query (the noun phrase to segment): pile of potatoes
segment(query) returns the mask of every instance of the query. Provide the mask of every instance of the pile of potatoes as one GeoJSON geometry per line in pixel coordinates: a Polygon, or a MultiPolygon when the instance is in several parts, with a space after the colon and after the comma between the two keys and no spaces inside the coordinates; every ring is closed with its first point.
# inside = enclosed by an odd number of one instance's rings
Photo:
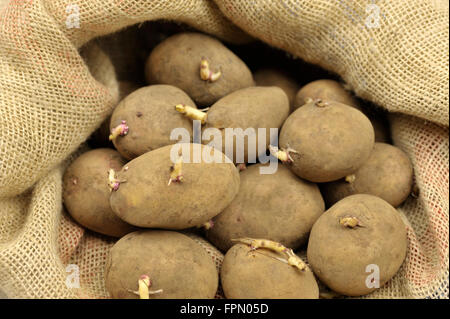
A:
{"type": "Polygon", "coordinates": [[[193,32],[180,32],[161,41],[150,53],[143,70],[147,84],[121,83],[122,98],[103,127],[92,136],[103,146],[84,153],[71,163],[64,175],[64,205],[74,220],[89,230],[119,239],[110,251],[105,272],[105,285],[112,298],[214,298],[220,285],[226,298],[319,298],[331,290],[334,296],[359,296],[368,294],[383,285],[396,274],[404,261],[407,249],[406,227],[396,208],[410,196],[413,183],[412,163],[402,150],[390,144],[389,131],[382,117],[366,111],[358,100],[336,80],[320,79],[302,85],[283,71],[275,68],[250,69],[236,54],[211,36],[193,32]],[[186,231],[200,234],[226,255],[220,273],[204,248],[187,235],[186,231]],[[255,128],[256,145],[248,138],[241,144],[226,138],[226,128],[241,129],[255,128]],[[271,175],[261,173],[270,163],[258,160],[263,155],[279,165],[271,175]],[[211,143],[214,135],[206,132],[219,132],[219,146],[211,143]],[[275,140],[269,136],[270,128],[279,130],[275,140]],[[196,129],[202,138],[196,139],[196,129]]]}

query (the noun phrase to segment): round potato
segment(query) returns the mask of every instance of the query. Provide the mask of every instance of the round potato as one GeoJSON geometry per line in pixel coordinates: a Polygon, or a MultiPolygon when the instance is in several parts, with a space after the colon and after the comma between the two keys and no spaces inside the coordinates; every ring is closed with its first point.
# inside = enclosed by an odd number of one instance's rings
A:
{"type": "Polygon", "coordinates": [[[112,194],[110,198],[111,209],[122,219],[133,225],[150,228],[183,229],[201,225],[220,213],[232,200],[237,194],[239,187],[239,175],[233,163],[220,152],[208,146],[199,144],[178,144],[163,147],[145,154],[129,162],[116,176],[120,186],[112,194]],[[208,162],[206,155],[211,155],[212,161],[208,162]],[[182,156],[177,152],[182,149],[182,156]]]}
{"type": "Polygon", "coordinates": [[[304,179],[314,182],[327,182],[339,179],[353,173],[367,161],[373,148],[374,142],[374,131],[370,121],[363,113],[352,107],[332,101],[313,101],[298,109],[287,118],[280,132],[280,144],[281,148],[287,156],[283,158],[279,156],[292,170],[295,174],[304,179]]]}
{"type": "Polygon", "coordinates": [[[388,280],[394,276],[405,259],[407,247],[406,227],[397,211],[387,202],[373,195],[359,194],[347,197],[337,203],[324,213],[313,226],[308,243],[307,254],[308,261],[314,272],[323,283],[333,290],[341,294],[351,296],[358,296],[367,294],[384,285],[388,280]]]}
{"type": "Polygon", "coordinates": [[[122,238],[111,248],[107,263],[105,275],[106,287],[112,298],[129,299],[140,298],[139,294],[135,293],[138,289],[138,282],[141,276],[148,276],[151,284],[148,288],[151,292],[148,298],[155,299],[211,299],[215,296],[219,283],[218,273],[212,259],[201,246],[187,236],[173,231],[151,230],[132,232],[122,238]]]}
{"type": "Polygon", "coordinates": [[[153,84],[169,84],[178,87],[188,93],[191,98],[200,106],[209,106],[222,97],[236,90],[254,85],[251,72],[241,59],[228,49],[219,41],[209,36],[198,33],[181,33],[170,37],[153,49],[147,61],[145,69],[148,83],[153,84]],[[201,75],[201,65],[204,67],[202,73],[206,73],[206,78],[201,75]]]}
{"type": "Polygon", "coordinates": [[[295,80],[285,73],[276,69],[261,69],[253,74],[256,86],[276,86],[281,88],[286,94],[289,100],[290,109],[291,113],[294,109],[296,94],[299,89],[299,85],[295,80]]]}
{"type": "Polygon", "coordinates": [[[361,110],[356,99],[352,95],[349,91],[345,90],[342,85],[338,82],[333,80],[325,79],[321,79],[309,83],[301,88],[297,93],[295,99],[294,106],[294,110],[302,106],[308,102],[308,99],[317,100],[315,99],[329,100],[341,103],[342,104],[348,105],[361,110]]]}
{"type": "Polygon", "coordinates": [[[213,227],[207,231],[207,237],[215,246],[224,251],[228,250],[234,244],[230,239],[246,237],[264,238],[278,242],[288,247],[296,248],[305,243],[313,224],[324,211],[325,205],[317,185],[300,179],[292,173],[289,169],[282,165],[278,165],[276,172],[272,174],[260,174],[260,168],[264,165],[256,163],[240,173],[240,186],[239,193],[226,209],[213,219],[213,227]]]}
{"type": "Polygon", "coordinates": [[[377,196],[383,199],[396,208],[407,198],[411,191],[413,182],[413,167],[408,157],[403,151],[396,147],[388,144],[380,143],[375,143],[374,148],[369,158],[357,171],[343,179],[321,185],[326,203],[330,206],[345,197],[356,194],[369,194],[377,196]]]}
{"type": "Polygon", "coordinates": [[[248,246],[244,244],[236,244],[228,250],[224,258],[220,275],[223,289],[226,298],[231,299],[318,299],[319,295],[319,289],[313,273],[307,268],[302,271],[275,258],[286,258],[282,254],[264,249],[253,250],[248,246]]]}
{"type": "MultiPolygon", "coordinates": [[[[269,144],[271,143],[271,128],[279,129],[289,114],[289,102],[287,97],[283,90],[277,87],[249,87],[232,93],[217,101],[209,110],[207,114],[207,121],[203,131],[203,144],[211,143],[212,139],[206,136],[210,128],[220,129],[222,139],[218,138],[220,145],[214,145],[236,163],[241,163],[256,162],[256,158],[265,153],[269,144]],[[265,133],[265,138],[260,136],[261,132],[265,133]],[[228,154],[227,150],[233,150],[232,154],[228,154]],[[266,142],[263,144],[259,143],[260,139],[266,142]],[[246,139],[243,135],[248,134],[246,139]],[[236,133],[233,137],[232,133],[236,133]]],[[[214,142],[216,142],[216,136],[213,134],[214,142]]],[[[272,139],[277,138],[275,134],[272,139]]]]}
{"type": "Polygon", "coordinates": [[[109,203],[110,191],[108,184],[108,173],[109,169],[120,170],[125,163],[125,161],[116,150],[102,148],[89,151],[80,156],[69,166],[64,175],[63,180],[63,198],[66,209],[76,222],[89,229],[102,234],[116,237],[120,237],[135,229],[135,228],[118,218],[112,210],[109,203]]]}
{"type": "Polygon", "coordinates": [[[185,129],[192,137],[192,121],[175,110],[176,104],[185,104],[195,108],[196,106],[186,93],[175,87],[168,85],[153,85],[138,89],[123,99],[115,109],[111,117],[110,128],[111,132],[125,123],[128,131],[113,138],[114,147],[127,159],[132,159],[145,153],[167,145],[175,144],[178,141],[170,139],[172,130],[178,128],[185,129]]]}

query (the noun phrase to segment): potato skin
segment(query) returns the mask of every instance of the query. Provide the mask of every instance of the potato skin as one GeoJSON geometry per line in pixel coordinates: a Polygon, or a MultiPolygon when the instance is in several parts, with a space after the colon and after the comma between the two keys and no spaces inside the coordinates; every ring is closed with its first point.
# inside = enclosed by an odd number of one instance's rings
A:
{"type": "Polygon", "coordinates": [[[215,246],[224,251],[228,250],[234,244],[231,239],[247,237],[254,238],[263,238],[279,242],[285,246],[295,249],[306,242],[310,231],[314,223],[324,211],[325,205],[317,185],[300,179],[296,176],[286,167],[278,164],[277,171],[273,174],[260,174],[259,169],[263,164],[255,164],[240,173],[240,188],[238,194],[228,207],[213,219],[215,225],[207,233],[207,237],[215,246]]]}
{"type": "MultiPolygon", "coordinates": [[[[170,157],[172,144],[147,153],[133,160],[126,165],[127,170],[122,169],[117,175],[120,180],[126,180],[126,183],[122,183],[117,191],[113,192],[110,198],[111,209],[122,219],[133,225],[150,228],[183,229],[201,225],[220,213],[232,200],[237,194],[239,187],[239,175],[234,165],[222,153],[215,151],[222,159],[224,163],[207,163],[203,161],[199,163],[187,163],[187,159],[182,165],[183,181],[167,186],[173,164],[170,157]]],[[[196,144],[202,151],[211,152],[213,148],[200,144],[196,144]]],[[[192,158],[194,144],[185,144],[190,150],[192,158]]]]}
{"type": "Polygon", "coordinates": [[[151,53],[146,63],[145,70],[148,83],[153,84],[169,84],[178,87],[183,90],[200,106],[204,107],[209,106],[224,96],[239,89],[255,85],[254,83],[251,72],[241,59],[228,49],[219,41],[210,36],[198,33],[186,33],[175,34],[159,44],[151,53]],[[200,63],[203,58],[207,60],[213,73],[220,70],[222,74],[218,80],[214,82],[205,81],[200,78],[200,63]]]}
{"type": "Polygon", "coordinates": [[[285,263],[273,258],[285,258],[284,255],[263,249],[252,251],[249,246],[242,244],[236,244],[227,251],[223,262],[220,276],[221,282],[226,298],[231,299],[318,299],[319,295],[319,289],[313,273],[308,269],[303,272],[285,263]]]}
{"type": "Polygon", "coordinates": [[[341,294],[351,296],[358,296],[367,294],[375,290],[366,286],[366,279],[372,272],[366,272],[366,266],[374,264],[379,267],[380,287],[396,274],[405,258],[407,247],[406,227],[397,211],[385,201],[373,195],[360,194],[347,197],[337,203],[324,213],[317,221],[312,228],[307,249],[307,258],[314,272],[324,284],[333,290],[341,294]],[[363,227],[348,228],[339,223],[339,218],[349,216],[356,217],[363,227]]]}
{"type": "MultiPolygon", "coordinates": [[[[207,114],[207,122],[202,132],[209,128],[216,128],[221,129],[222,139],[222,152],[226,153],[225,135],[226,133],[225,128],[240,128],[244,131],[248,128],[253,128],[256,134],[256,150],[255,154],[258,158],[259,140],[258,128],[266,128],[266,144],[262,153],[264,153],[270,143],[270,128],[277,128],[279,129],[289,114],[289,104],[288,99],[283,90],[277,87],[249,87],[232,93],[217,101],[210,109],[207,114]]],[[[248,148],[249,144],[247,138],[244,139],[243,150],[238,149],[236,143],[236,137],[232,140],[227,140],[230,146],[233,150],[233,160],[235,163],[240,162],[236,155],[238,151],[244,154],[244,162],[248,163],[248,148]]],[[[202,144],[208,144],[211,140],[205,139],[202,144]]]]}
{"type": "Polygon", "coordinates": [[[210,299],[214,298],[219,282],[218,273],[212,259],[200,245],[185,235],[173,231],[151,230],[132,232],[122,238],[111,248],[108,259],[105,274],[106,287],[112,298],[129,299],[138,299],[138,296],[129,291],[138,291],[138,280],[141,275],[148,275],[152,283],[150,290],[164,289],[160,294],[150,295],[150,299],[210,299]]]}
{"type": "Polygon", "coordinates": [[[256,86],[276,86],[281,88],[286,94],[289,100],[290,112],[294,111],[295,100],[297,92],[299,89],[299,84],[292,78],[280,70],[276,69],[266,68],[268,69],[261,69],[255,72],[253,76],[255,81],[256,86]]]}
{"type": "Polygon", "coordinates": [[[396,147],[388,144],[380,143],[375,143],[374,148],[368,160],[353,174],[355,179],[351,182],[347,182],[343,179],[321,185],[328,207],[345,197],[356,194],[369,194],[377,196],[383,199],[396,208],[407,198],[411,191],[413,182],[413,168],[411,162],[408,157],[403,151],[396,147]]]}
{"type": "Polygon", "coordinates": [[[288,165],[295,174],[304,179],[314,182],[327,182],[339,179],[356,171],[369,157],[374,145],[374,130],[368,118],[361,112],[349,106],[332,101],[325,101],[326,106],[321,107],[313,102],[309,103],[298,109],[287,118],[280,132],[280,147],[285,148],[290,147],[299,153],[291,153],[294,162],[288,165]]]}
{"type": "Polygon", "coordinates": [[[112,115],[110,125],[110,130],[119,125],[124,119],[129,127],[129,131],[127,135],[117,137],[113,142],[117,150],[127,159],[132,159],[149,151],[168,145],[174,144],[178,141],[170,140],[171,131],[175,128],[185,128],[192,137],[192,121],[175,110],[175,105],[180,104],[185,104],[196,108],[194,103],[185,92],[175,87],[168,85],[153,85],[138,89],[123,99],[115,109],[112,115]]]}
{"type": "Polygon", "coordinates": [[[125,161],[116,150],[101,148],[86,152],[77,158],[67,169],[63,178],[63,198],[65,206],[70,215],[80,224],[89,229],[102,234],[116,237],[120,237],[136,229],[118,218],[113,212],[109,204],[110,190],[108,184],[108,173],[109,169],[120,170],[125,163],[125,161]]]}
{"type": "Polygon", "coordinates": [[[361,108],[356,100],[351,93],[344,89],[340,83],[336,81],[328,79],[321,79],[309,83],[301,88],[297,93],[295,99],[294,106],[294,110],[302,106],[306,103],[307,98],[316,99],[330,100],[351,106],[360,110],[361,108]]]}

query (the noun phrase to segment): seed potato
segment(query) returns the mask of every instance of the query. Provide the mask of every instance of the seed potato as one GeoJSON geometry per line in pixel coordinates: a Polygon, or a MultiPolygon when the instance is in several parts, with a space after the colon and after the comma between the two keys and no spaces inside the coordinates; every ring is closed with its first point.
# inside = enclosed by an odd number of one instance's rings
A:
{"type": "Polygon", "coordinates": [[[396,207],[403,203],[411,192],[413,181],[413,168],[411,162],[408,157],[403,151],[396,147],[385,143],[375,143],[374,148],[368,160],[354,173],[341,180],[323,184],[322,187],[323,193],[329,207],[341,199],[354,194],[369,194],[377,196],[383,199],[393,206],[396,207]]]}
{"type": "Polygon", "coordinates": [[[324,211],[325,205],[317,185],[300,179],[296,176],[286,167],[278,164],[277,171],[273,174],[260,174],[261,163],[249,167],[240,173],[240,189],[233,201],[217,216],[213,220],[213,227],[207,231],[207,237],[215,246],[225,251],[235,244],[230,239],[246,237],[264,238],[278,242],[288,247],[296,248],[305,243],[313,224],[324,211]]]}
{"type": "Polygon", "coordinates": [[[120,237],[135,229],[117,217],[112,210],[109,203],[110,191],[108,184],[108,171],[111,169],[120,170],[125,163],[125,161],[116,150],[101,148],[86,152],[80,156],[69,166],[64,175],[63,180],[64,189],[63,194],[63,198],[65,206],[70,215],[80,224],[89,229],[102,234],[116,237],[120,237]]]}
{"type": "Polygon", "coordinates": [[[138,291],[138,281],[144,274],[149,277],[151,284],[148,290],[153,291],[163,290],[148,296],[152,299],[211,299],[215,296],[219,283],[218,273],[212,259],[200,245],[185,235],[173,231],[153,230],[145,230],[131,233],[122,238],[111,248],[106,267],[105,277],[106,287],[112,298],[129,299],[135,299],[141,297],[134,291],[138,291]]]}
{"type": "Polygon", "coordinates": [[[123,220],[133,225],[147,228],[184,229],[201,225],[220,213],[231,202],[238,192],[240,179],[234,164],[220,152],[208,146],[199,144],[178,144],[163,147],[147,153],[129,162],[117,175],[117,180],[122,181],[118,189],[112,193],[110,200],[111,208],[123,220]],[[208,163],[206,158],[200,156],[197,163],[193,162],[194,146],[199,154],[210,154],[215,157],[213,163],[208,163]],[[178,149],[182,149],[183,162],[180,167],[177,159],[172,160],[170,155],[173,146],[177,157],[178,149]],[[172,175],[178,171],[178,176],[172,175]],[[221,159],[222,163],[216,161],[221,159]]]}
{"type": "Polygon", "coordinates": [[[363,113],[352,107],[337,102],[324,100],[319,102],[310,102],[298,109],[287,118],[280,132],[280,147],[289,153],[290,159],[285,161],[294,173],[304,179],[314,182],[327,182],[339,179],[353,173],[367,161],[373,148],[374,142],[374,130],[369,120],[363,113]]]}
{"type": "Polygon", "coordinates": [[[148,84],[167,84],[175,86],[186,92],[195,102],[198,106],[203,107],[209,106],[224,96],[239,89],[254,85],[252,74],[244,62],[219,41],[210,36],[198,33],[191,33],[187,32],[177,34],[168,38],[153,49],[147,61],[145,69],[148,84]],[[202,61],[206,61],[208,68],[204,70],[213,77],[201,79],[200,68],[202,61]]]}
{"type": "Polygon", "coordinates": [[[389,203],[373,195],[359,194],[347,197],[336,203],[319,218],[312,228],[308,243],[307,254],[308,261],[314,272],[323,283],[336,292],[348,296],[359,296],[367,294],[382,286],[397,273],[405,258],[407,247],[406,227],[399,214],[389,203]],[[379,276],[379,282],[377,282],[377,272],[379,276]]]}

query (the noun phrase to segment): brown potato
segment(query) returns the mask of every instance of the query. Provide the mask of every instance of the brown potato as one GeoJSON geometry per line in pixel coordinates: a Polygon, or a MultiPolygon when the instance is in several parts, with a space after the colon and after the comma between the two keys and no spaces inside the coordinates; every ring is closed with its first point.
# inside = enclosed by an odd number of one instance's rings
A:
{"type": "Polygon", "coordinates": [[[388,280],[394,276],[405,259],[407,247],[406,225],[404,224],[400,215],[389,203],[373,195],[360,194],[347,197],[337,203],[324,213],[317,221],[312,228],[308,244],[307,255],[308,261],[314,272],[324,284],[338,293],[350,296],[358,296],[367,294],[384,285],[388,280]]]}
{"type": "Polygon", "coordinates": [[[120,170],[125,163],[125,161],[116,150],[102,148],[89,151],[81,155],[69,166],[64,175],[63,182],[64,187],[63,198],[65,206],[70,215],[80,224],[89,229],[102,234],[116,237],[120,237],[136,229],[118,218],[113,212],[109,204],[110,190],[108,186],[108,173],[109,169],[120,170]]]}
{"type": "Polygon", "coordinates": [[[138,291],[138,280],[143,275],[148,275],[151,281],[150,291],[156,291],[162,289],[160,293],[150,294],[150,299],[213,299],[217,290],[219,280],[217,270],[212,259],[200,245],[185,235],[173,231],[148,230],[131,233],[122,238],[112,247],[108,258],[105,275],[106,287],[112,298],[129,299],[135,299],[140,297],[132,291],[138,291]]]}
{"type": "MultiPolygon", "coordinates": [[[[289,104],[288,99],[283,90],[277,87],[249,87],[232,93],[217,101],[210,109],[207,114],[207,122],[204,127],[203,134],[210,128],[216,128],[221,130],[222,140],[222,147],[218,149],[225,153],[227,149],[233,150],[233,154],[226,155],[236,163],[251,162],[252,158],[249,158],[249,152],[254,152],[255,157],[265,153],[270,142],[270,128],[275,128],[279,129],[289,114],[289,104]],[[238,135],[231,138],[226,138],[227,129],[241,129],[244,133],[248,129],[253,131],[255,135],[249,134],[255,142],[256,148],[254,149],[248,138],[241,137],[242,144],[239,143],[238,135]],[[264,145],[260,145],[258,142],[260,138],[258,131],[259,128],[265,129],[264,131],[266,136],[264,145]],[[242,153],[242,157],[235,156],[242,153]]],[[[212,139],[205,138],[203,141],[204,145],[210,143],[212,139]]]]}
{"type": "Polygon", "coordinates": [[[207,231],[207,237],[215,246],[224,251],[228,250],[234,244],[230,239],[245,237],[264,238],[278,242],[288,247],[296,248],[305,243],[312,227],[317,218],[324,212],[325,206],[318,187],[314,184],[300,179],[284,166],[279,165],[275,174],[260,174],[261,163],[249,167],[240,173],[241,182],[239,192],[229,206],[213,219],[213,227],[207,231]]]}
{"type": "Polygon", "coordinates": [[[368,117],[372,124],[374,129],[376,142],[390,143],[390,132],[388,124],[385,118],[380,114],[373,112],[373,110],[361,107],[357,99],[338,82],[333,80],[323,79],[325,80],[320,80],[314,81],[306,85],[297,92],[294,103],[294,110],[306,104],[306,100],[310,98],[314,100],[317,99],[330,100],[351,106],[361,111],[368,117]]]}
{"type": "Polygon", "coordinates": [[[176,104],[185,104],[195,108],[196,106],[186,93],[175,87],[168,85],[154,85],[141,88],[124,98],[115,109],[111,117],[110,128],[111,131],[125,120],[129,130],[125,136],[117,136],[113,141],[114,145],[121,154],[128,159],[132,159],[149,151],[168,145],[174,144],[178,141],[170,139],[171,131],[176,128],[184,128],[192,137],[192,121],[175,110],[176,104]]]}
{"type": "Polygon", "coordinates": [[[117,180],[126,182],[121,183],[117,191],[113,192],[110,198],[110,203],[113,210],[119,217],[133,225],[150,228],[183,229],[201,225],[220,213],[232,200],[237,194],[239,187],[239,175],[233,163],[220,152],[208,146],[197,144],[179,144],[174,146],[169,145],[147,153],[129,162],[117,175],[117,180]],[[172,146],[177,156],[178,148],[184,146],[182,168],[180,172],[181,182],[172,181],[172,173],[177,171],[171,158],[172,146]],[[196,164],[189,154],[194,154],[194,146],[204,153],[214,154],[215,159],[220,159],[222,163],[213,162],[209,164],[203,157],[196,164]],[[170,179],[171,184],[167,185],[170,179]]]}
{"type": "Polygon", "coordinates": [[[356,194],[369,194],[377,196],[383,199],[393,206],[396,207],[403,203],[411,192],[413,181],[413,167],[408,157],[403,151],[396,147],[388,144],[380,143],[375,143],[374,148],[368,160],[355,172],[344,179],[324,184],[322,186],[324,197],[329,207],[345,197],[356,194]]]}
{"type": "Polygon", "coordinates": [[[313,273],[308,268],[302,271],[274,258],[285,258],[285,256],[279,253],[263,249],[253,250],[248,246],[244,244],[236,244],[228,250],[225,256],[220,275],[222,285],[226,298],[231,299],[318,299],[319,295],[319,289],[313,273]]]}
{"type": "Polygon", "coordinates": [[[295,80],[285,73],[276,69],[271,69],[261,69],[254,73],[253,77],[257,86],[276,86],[281,88],[286,94],[289,100],[290,110],[291,112],[295,110],[294,108],[296,95],[299,88],[299,84],[295,80]]]}
{"type": "Polygon", "coordinates": [[[361,110],[361,108],[356,100],[349,91],[345,90],[343,86],[339,82],[332,80],[326,79],[322,79],[311,82],[301,88],[297,93],[295,99],[294,106],[294,110],[306,104],[308,99],[317,100],[315,99],[329,100],[337,102],[348,105],[361,110]]]}
{"type": "Polygon", "coordinates": [[[149,84],[169,84],[178,87],[188,93],[191,98],[201,107],[209,106],[224,96],[239,89],[255,85],[254,83],[251,72],[241,59],[228,49],[219,41],[210,36],[198,33],[181,33],[170,37],[158,45],[151,53],[146,64],[146,77],[149,84]],[[202,60],[206,60],[212,73],[221,72],[220,76],[216,81],[203,80],[200,76],[200,65],[202,60]]]}
{"type": "Polygon", "coordinates": [[[281,149],[293,149],[289,153],[292,160],[285,161],[295,174],[304,179],[314,182],[327,182],[339,179],[353,173],[367,161],[373,148],[374,142],[374,130],[369,120],[363,113],[352,107],[332,101],[324,101],[320,102],[311,102],[298,109],[287,118],[280,132],[280,143],[281,149]]]}

